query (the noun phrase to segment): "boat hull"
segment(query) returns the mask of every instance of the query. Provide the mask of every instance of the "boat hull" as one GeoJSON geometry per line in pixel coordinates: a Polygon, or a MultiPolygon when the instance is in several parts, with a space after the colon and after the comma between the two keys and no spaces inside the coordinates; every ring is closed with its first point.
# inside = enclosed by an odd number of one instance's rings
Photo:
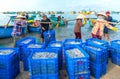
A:
{"type": "Polygon", "coordinates": [[[4,26],[1,26],[0,29],[0,38],[7,38],[12,37],[11,34],[13,30],[13,26],[10,26],[5,29],[4,26]]]}
{"type": "Polygon", "coordinates": [[[28,32],[33,32],[38,33],[40,29],[39,27],[32,26],[28,26],[28,32]]]}

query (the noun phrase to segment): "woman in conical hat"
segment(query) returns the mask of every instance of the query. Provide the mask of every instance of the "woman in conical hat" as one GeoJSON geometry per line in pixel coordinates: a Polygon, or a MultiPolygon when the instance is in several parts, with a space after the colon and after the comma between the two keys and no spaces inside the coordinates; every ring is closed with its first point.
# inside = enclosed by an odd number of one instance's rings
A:
{"type": "Polygon", "coordinates": [[[112,26],[105,20],[105,15],[106,17],[105,13],[101,12],[97,14],[98,19],[96,21],[94,26],[92,30],[92,37],[95,38],[102,39],[102,38],[104,31],[105,26],[106,27],[112,30],[117,32],[118,30],[118,29],[112,26]]]}

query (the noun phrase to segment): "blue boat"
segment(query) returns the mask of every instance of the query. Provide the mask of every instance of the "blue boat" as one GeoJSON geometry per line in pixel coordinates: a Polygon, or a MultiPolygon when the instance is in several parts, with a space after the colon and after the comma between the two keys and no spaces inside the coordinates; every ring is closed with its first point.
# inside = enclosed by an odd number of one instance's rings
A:
{"type": "Polygon", "coordinates": [[[28,25],[28,32],[32,32],[37,33],[40,31],[40,28],[35,26],[28,25]]]}
{"type": "Polygon", "coordinates": [[[10,27],[5,28],[5,26],[0,26],[0,30],[1,34],[0,32],[0,38],[5,38],[12,37],[11,34],[13,30],[13,26],[8,26],[10,27]]]}

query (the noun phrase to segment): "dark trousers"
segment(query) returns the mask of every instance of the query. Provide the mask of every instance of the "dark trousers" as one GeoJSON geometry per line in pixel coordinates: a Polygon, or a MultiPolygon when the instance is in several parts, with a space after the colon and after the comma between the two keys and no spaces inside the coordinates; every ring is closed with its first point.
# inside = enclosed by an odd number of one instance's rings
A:
{"type": "Polygon", "coordinates": [[[103,38],[99,35],[92,34],[92,38],[97,38],[101,40],[103,38]]]}
{"type": "Polygon", "coordinates": [[[75,38],[77,39],[81,39],[81,32],[75,32],[75,38]]]}

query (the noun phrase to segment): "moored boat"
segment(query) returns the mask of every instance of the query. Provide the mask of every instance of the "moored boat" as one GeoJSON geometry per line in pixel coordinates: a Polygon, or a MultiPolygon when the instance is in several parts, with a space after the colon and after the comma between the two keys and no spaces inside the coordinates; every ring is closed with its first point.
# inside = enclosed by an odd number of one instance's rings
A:
{"type": "Polygon", "coordinates": [[[0,30],[1,34],[0,32],[0,38],[6,38],[11,37],[11,34],[13,30],[13,26],[8,26],[6,29],[5,26],[0,26],[0,30]]]}

